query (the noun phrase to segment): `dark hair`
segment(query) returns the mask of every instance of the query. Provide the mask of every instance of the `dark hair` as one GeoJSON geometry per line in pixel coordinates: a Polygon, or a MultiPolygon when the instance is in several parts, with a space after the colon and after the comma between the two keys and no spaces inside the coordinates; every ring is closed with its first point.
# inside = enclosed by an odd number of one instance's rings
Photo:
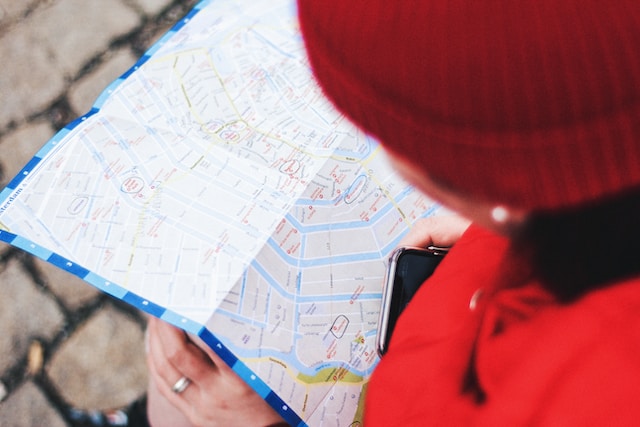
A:
{"type": "Polygon", "coordinates": [[[534,276],[562,302],[570,302],[592,289],[609,285],[619,280],[640,274],[640,187],[619,196],[588,205],[559,212],[542,212],[533,214],[524,227],[515,237],[513,248],[518,256],[523,256],[532,267],[534,276]]]}

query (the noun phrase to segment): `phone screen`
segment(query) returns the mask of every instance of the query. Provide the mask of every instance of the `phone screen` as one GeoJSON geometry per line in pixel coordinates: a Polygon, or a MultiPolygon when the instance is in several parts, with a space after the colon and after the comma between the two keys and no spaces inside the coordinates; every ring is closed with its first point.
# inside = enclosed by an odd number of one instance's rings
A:
{"type": "Polygon", "coordinates": [[[396,250],[390,257],[388,271],[384,288],[381,311],[378,326],[377,348],[381,357],[385,352],[399,316],[425,280],[431,275],[446,253],[446,249],[436,248],[415,248],[409,247],[396,250]]]}

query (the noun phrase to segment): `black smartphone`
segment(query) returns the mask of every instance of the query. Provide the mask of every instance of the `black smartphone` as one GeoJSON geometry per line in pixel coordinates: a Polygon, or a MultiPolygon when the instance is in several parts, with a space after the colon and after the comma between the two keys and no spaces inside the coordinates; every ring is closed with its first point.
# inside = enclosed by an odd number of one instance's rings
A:
{"type": "Polygon", "coordinates": [[[427,248],[403,247],[396,250],[390,255],[388,269],[383,289],[382,305],[379,317],[377,333],[377,352],[381,357],[386,351],[398,317],[422,284],[433,272],[449,249],[431,246],[427,248]]]}

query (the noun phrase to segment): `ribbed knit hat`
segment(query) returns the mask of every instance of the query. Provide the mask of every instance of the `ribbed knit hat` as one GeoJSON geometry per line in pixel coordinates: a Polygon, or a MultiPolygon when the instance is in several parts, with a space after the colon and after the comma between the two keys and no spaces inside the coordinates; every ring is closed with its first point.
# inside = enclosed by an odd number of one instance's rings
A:
{"type": "Polygon", "coordinates": [[[458,0],[298,0],[300,22],[312,69],[329,98],[355,123],[381,140],[384,146],[462,192],[492,202],[530,209],[552,209],[575,205],[640,186],[640,3],[636,0],[496,0],[480,1],[458,0]]]}

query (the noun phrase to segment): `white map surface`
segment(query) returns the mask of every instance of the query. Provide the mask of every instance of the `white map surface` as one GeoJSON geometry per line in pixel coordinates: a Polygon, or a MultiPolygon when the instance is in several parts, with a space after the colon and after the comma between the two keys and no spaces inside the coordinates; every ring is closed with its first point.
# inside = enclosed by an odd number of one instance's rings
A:
{"type": "Polygon", "coordinates": [[[50,141],[0,195],[0,238],[77,274],[103,290],[203,337],[293,425],[329,426],[360,425],[364,389],[377,360],[374,342],[386,257],[416,218],[436,212],[437,206],[399,179],[376,142],[356,129],[330,105],[311,78],[291,0],[203,1],[126,74],[104,91],[92,111],[64,129],[50,141]]]}

